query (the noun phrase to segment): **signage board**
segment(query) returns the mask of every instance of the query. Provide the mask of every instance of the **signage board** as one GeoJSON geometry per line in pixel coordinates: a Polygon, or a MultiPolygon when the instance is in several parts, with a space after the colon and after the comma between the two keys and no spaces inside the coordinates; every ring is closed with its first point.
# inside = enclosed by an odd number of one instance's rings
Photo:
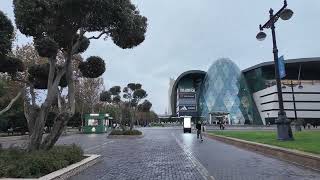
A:
{"type": "Polygon", "coordinates": [[[180,105],[179,107],[179,111],[196,111],[196,105],[180,105]]]}
{"type": "Polygon", "coordinates": [[[191,128],[191,117],[186,117],[188,116],[184,117],[184,123],[183,124],[184,128],[191,128]]]}
{"type": "Polygon", "coordinates": [[[282,56],[278,58],[278,66],[280,79],[284,78],[286,75],[285,67],[284,56],[282,56]]]}
{"type": "Polygon", "coordinates": [[[179,98],[193,99],[197,97],[196,96],[195,93],[179,93],[179,98]]]}
{"type": "Polygon", "coordinates": [[[195,89],[193,88],[181,88],[180,87],[179,92],[195,92],[195,89]]]}

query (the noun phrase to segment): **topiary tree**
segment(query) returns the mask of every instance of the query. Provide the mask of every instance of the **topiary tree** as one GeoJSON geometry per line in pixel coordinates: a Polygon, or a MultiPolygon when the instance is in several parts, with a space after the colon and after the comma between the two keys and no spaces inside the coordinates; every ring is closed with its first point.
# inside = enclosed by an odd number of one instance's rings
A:
{"type": "Polygon", "coordinates": [[[0,12],[0,56],[3,56],[1,57],[2,59],[4,55],[5,56],[10,52],[11,52],[12,45],[12,41],[14,37],[14,28],[11,22],[5,14],[1,11],[0,12]]]}
{"type": "MultiPolygon", "coordinates": [[[[12,47],[12,43],[14,36],[14,28],[11,22],[5,14],[1,11],[0,12],[0,73],[4,73],[9,75],[13,77],[11,78],[16,78],[18,72],[22,72],[24,70],[24,66],[21,60],[17,58],[13,57],[9,55],[11,53],[12,47]]],[[[1,115],[8,111],[13,105],[21,96],[23,92],[22,88],[17,94],[8,104],[7,106],[3,108],[0,112],[0,116],[1,115]]]]}
{"type": "Polygon", "coordinates": [[[147,97],[147,94],[145,90],[141,89],[142,87],[142,85],[138,83],[137,84],[133,83],[129,83],[123,90],[123,98],[125,99],[129,106],[129,109],[133,109],[133,110],[130,121],[130,130],[134,129],[133,128],[134,123],[134,119],[132,118],[136,118],[135,113],[136,115],[136,108],[141,100],[147,97]]]}
{"type": "Polygon", "coordinates": [[[106,102],[115,107],[116,108],[114,113],[117,123],[119,123],[123,131],[124,129],[125,131],[125,121],[123,121],[123,114],[125,107],[125,106],[124,102],[121,101],[121,97],[120,95],[121,91],[121,87],[119,86],[113,86],[107,91],[102,92],[100,95],[100,101],[102,102],[106,102]]]}
{"type": "MultiPolygon", "coordinates": [[[[123,49],[132,48],[144,42],[147,24],[147,19],[142,16],[130,0],[53,0],[13,0],[16,25],[20,32],[28,36],[33,37],[36,50],[40,56],[45,58],[48,63],[44,65],[38,65],[28,70],[29,75],[27,84],[29,92],[25,101],[25,112],[29,127],[30,135],[29,150],[36,150],[40,148],[49,149],[55,144],[69,120],[73,115],[75,111],[75,98],[74,75],[75,70],[73,66],[74,56],[85,51],[89,46],[91,40],[102,38],[106,39],[110,37],[116,45],[123,49]],[[56,117],[50,134],[43,139],[42,134],[48,113],[55,101],[58,101],[59,112],[56,117]],[[47,92],[43,103],[39,105],[35,103],[35,98],[34,89],[46,89],[47,92]],[[65,101],[61,95],[62,88],[67,87],[67,93],[65,101]],[[97,36],[86,37],[87,32],[96,32],[97,36]],[[61,54],[61,57],[57,58],[57,54],[61,54]]],[[[94,78],[101,76],[105,70],[105,63],[100,57],[92,56],[85,61],[79,63],[79,68],[83,77],[94,78]]],[[[21,70],[18,68],[12,68],[10,73],[21,70]]],[[[18,65],[17,61],[11,59],[11,64],[18,65]]],[[[6,69],[10,69],[8,64],[0,66],[6,69]]],[[[10,37],[11,28],[8,26],[10,31],[8,37],[10,37]]],[[[8,47],[6,42],[3,47],[8,47]]]]}
{"type": "Polygon", "coordinates": [[[144,124],[146,125],[148,120],[149,122],[150,120],[150,112],[152,105],[152,103],[150,101],[146,100],[144,100],[144,102],[138,105],[137,108],[139,115],[140,113],[140,117],[143,121],[144,119],[144,124]]]}

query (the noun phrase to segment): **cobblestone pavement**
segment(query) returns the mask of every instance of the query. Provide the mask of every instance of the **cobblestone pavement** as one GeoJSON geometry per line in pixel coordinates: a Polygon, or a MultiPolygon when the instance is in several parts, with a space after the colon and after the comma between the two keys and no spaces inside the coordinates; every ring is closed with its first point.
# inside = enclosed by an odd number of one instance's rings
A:
{"type": "Polygon", "coordinates": [[[220,180],[294,180],[307,180],[311,179],[318,180],[320,179],[320,173],[286,162],[249,151],[238,148],[234,146],[210,139],[205,139],[204,142],[197,141],[195,134],[180,134],[176,132],[174,133],[184,145],[185,149],[189,149],[192,153],[201,163],[215,179],[220,180]]]}
{"type": "Polygon", "coordinates": [[[89,142],[95,145],[87,145],[87,152],[92,153],[103,154],[103,161],[72,178],[72,180],[85,179],[118,179],[122,180],[131,179],[171,179],[175,180],[184,179],[205,179],[228,180],[296,180],[320,179],[320,173],[282,161],[245,150],[210,139],[205,139],[203,143],[197,140],[195,134],[183,134],[181,128],[141,128],[145,135],[143,138],[135,139],[108,139],[100,135],[94,135],[97,137],[91,137],[95,141],[89,141],[79,137],[80,142],[89,142]],[[96,143],[96,141],[101,141],[101,146],[96,143]]]}
{"type": "Polygon", "coordinates": [[[94,153],[102,155],[102,161],[79,174],[71,178],[71,180],[111,179],[114,180],[134,180],[171,179],[169,180],[190,179],[194,180],[201,179],[232,180],[312,180],[320,180],[320,172],[314,171],[269,157],[242,149],[210,139],[204,139],[204,142],[197,141],[195,134],[182,134],[182,130],[179,126],[178,128],[141,128],[145,136],[137,139],[108,139],[105,134],[99,135],[85,135],[77,134],[63,137],[57,142],[60,144],[68,144],[75,143],[83,147],[86,153],[94,153]]]}
{"type": "Polygon", "coordinates": [[[177,143],[175,137],[170,134],[171,130],[165,130],[165,131],[157,129],[152,131],[144,131],[146,135],[142,138],[134,139],[106,139],[103,146],[88,151],[91,153],[97,153],[103,155],[103,161],[90,168],[77,176],[70,178],[75,180],[88,179],[110,179],[114,180],[118,179],[123,180],[135,179],[148,180],[154,179],[177,180],[196,180],[209,179],[206,175],[207,172],[199,166],[199,162],[189,154],[182,150],[180,146],[177,143]]]}

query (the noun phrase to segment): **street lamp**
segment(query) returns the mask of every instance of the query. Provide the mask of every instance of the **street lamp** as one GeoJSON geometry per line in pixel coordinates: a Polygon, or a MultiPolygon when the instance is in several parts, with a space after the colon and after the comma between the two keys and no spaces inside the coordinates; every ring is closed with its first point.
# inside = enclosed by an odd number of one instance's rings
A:
{"type": "Polygon", "coordinates": [[[278,117],[275,122],[276,122],[277,126],[277,135],[278,140],[293,140],[292,130],[291,129],[290,122],[288,119],[284,110],[282,93],[281,84],[281,80],[279,75],[278,62],[278,52],[276,40],[275,28],[275,24],[278,20],[280,18],[283,20],[288,20],[292,17],[293,13],[293,11],[289,9],[285,8],[287,7],[287,2],[288,1],[284,0],[284,4],[282,8],[275,14],[272,13],[274,13],[273,9],[270,9],[269,13],[270,15],[270,19],[263,25],[261,25],[261,23],[259,27],[260,31],[256,36],[257,40],[261,41],[265,39],[267,35],[263,31],[264,29],[268,29],[270,28],[272,33],[273,47],[274,60],[275,66],[275,75],[277,87],[278,96],[279,104],[279,110],[278,117]]]}

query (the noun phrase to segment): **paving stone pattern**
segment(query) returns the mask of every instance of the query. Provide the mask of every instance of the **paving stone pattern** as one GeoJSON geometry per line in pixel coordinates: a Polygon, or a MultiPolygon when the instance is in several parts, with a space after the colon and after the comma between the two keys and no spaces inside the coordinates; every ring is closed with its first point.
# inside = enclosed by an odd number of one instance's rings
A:
{"type": "MultiPolygon", "coordinates": [[[[98,135],[94,134],[89,135],[79,134],[61,137],[57,144],[70,144],[75,143],[83,147],[86,153],[94,153],[102,155],[101,162],[89,168],[70,179],[75,180],[103,180],[107,179],[118,180],[194,180],[206,179],[225,180],[320,180],[320,172],[314,171],[286,162],[242,149],[210,139],[204,139],[204,143],[196,139],[196,135],[187,133],[183,135],[181,127],[177,128],[143,128],[141,129],[145,135],[143,138],[135,139],[108,139],[105,134],[98,135]]],[[[13,144],[20,145],[25,142],[25,138],[9,137],[11,138],[0,138],[0,141],[6,148],[13,144]]]]}
{"type": "Polygon", "coordinates": [[[88,153],[95,153],[103,155],[103,161],[78,175],[72,178],[73,180],[84,179],[98,179],[133,180],[137,179],[148,180],[168,179],[173,180],[186,180],[190,179],[195,180],[199,179],[232,180],[320,180],[320,173],[286,162],[242,149],[210,139],[205,139],[203,143],[197,140],[195,134],[183,134],[181,128],[174,129],[170,128],[143,128],[145,136],[139,139],[107,139],[103,136],[88,136],[73,138],[69,138],[69,140],[83,142],[82,146],[86,149],[88,153]]]}
{"type": "Polygon", "coordinates": [[[177,143],[175,138],[171,134],[164,131],[156,131],[149,133],[148,131],[145,137],[137,139],[117,139],[112,142],[107,144],[106,147],[100,147],[90,153],[98,153],[103,155],[103,161],[78,175],[71,178],[75,180],[88,179],[101,179],[105,180],[109,179],[116,180],[114,179],[125,180],[147,180],[151,179],[160,180],[200,180],[205,179],[198,169],[195,163],[190,159],[190,155],[186,154],[177,143]]]}

